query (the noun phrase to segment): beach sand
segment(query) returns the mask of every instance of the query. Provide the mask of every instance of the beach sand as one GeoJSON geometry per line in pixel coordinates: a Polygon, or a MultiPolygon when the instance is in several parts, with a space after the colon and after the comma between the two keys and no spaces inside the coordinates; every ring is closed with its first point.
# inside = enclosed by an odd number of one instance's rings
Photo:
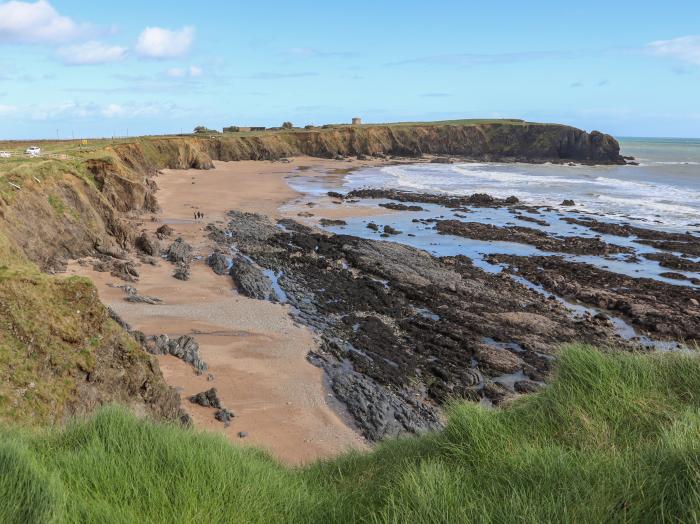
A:
{"type": "MultiPolygon", "coordinates": [[[[225,224],[225,213],[231,209],[266,214],[272,217],[297,216],[293,203],[301,198],[284,180],[301,166],[321,173],[338,169],[339,161],[297,157],[288,163],[262,161],[216,162],[213,170],[165,170],[156,179],[161,213],[140,217],[140,228],[151,232],[164,223],[176,230],[173,239],[180,235],[195,248],[195,255],[203,257],[192,264],[191,280],[183,282],[172,277],[173,265],[163,260],[156,266],[141,264],[139,282],[134,284],[140,294],[158,297],[164,301],[159,305],[134,304],[124,301],[124,291],[109,286],[122,283],[107,273],[98,273],[76,262],[69,264],[68,273],[87,276],[97,284],[101,299],[133,327],[149,335],[167,334],[172,337],[192,333],[200,345],[200,353],[214,378],[209,382],[207,375],[197,376],[189,365],[171,356],[159,356],[161,369],[168,383],[180,392],[184,409],[192,416],[196,428],[224,433],[235,444],[261,447],[288,464],[301,464],[320,458],[333,456],[350,449],[367,449],[367,443],[352,427],[348,418],[325,386],[323,372],[305,359],[317,343],[310,329],[294,324],[286,306],[248,298],[236,293],[229,277],[216,275],[204,262],[214,247],[203,231],[208,223],[225,224]],[[215,386],[224,405],[236,414],[229,428],[214,419],[214,410],[192,405],[186,397],[215,386]],[[203,220],[194,220],[195,210],[205,214],[203,220]],[[239,438],[239,432],[247,432],[247,438],[239,438]],[[286,212],[279,211],[284,203],[286,212]]],[[[298,204],[318,216],[333,218],[373,212],[375,210],[335,204],[329,199],[317,210],[298,204]]],[[[373,162],[343,162],[342,169],[378,164],[373,162]]]]}

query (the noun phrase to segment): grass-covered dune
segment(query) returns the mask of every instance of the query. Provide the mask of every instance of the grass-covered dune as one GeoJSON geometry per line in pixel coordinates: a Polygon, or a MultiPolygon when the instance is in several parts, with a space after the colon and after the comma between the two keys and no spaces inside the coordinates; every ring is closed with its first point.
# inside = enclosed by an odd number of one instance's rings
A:
{"type": "Polygon", "coordinates": [[[116,407],[103,410],[91,418],[58,431],[2,430],[0,445],[0,522],[24,522],[555,522],[697,522],[700,518],[700,358],[686,354],[637,355],[599,352],[591,348],[579,347],[563,351],[556,381],[543,392],[520,399],[505,409],[491,410],[471,404],[454,405],[447,428],[439,434],[388,442],[369,454],[352,454],[299,469],[283,467],[261,452],[233,447],[222,438],[137,419],[116,407]]]}

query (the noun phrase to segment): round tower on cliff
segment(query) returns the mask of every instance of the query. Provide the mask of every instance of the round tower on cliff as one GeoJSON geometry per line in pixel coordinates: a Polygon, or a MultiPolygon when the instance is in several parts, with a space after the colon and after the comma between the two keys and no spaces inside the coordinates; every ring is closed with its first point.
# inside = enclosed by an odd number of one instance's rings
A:
{"type": "Polygon", "coordinates": [[[360,117],[353,117],[352,120],[352,125],[354,126],[358,126],[362,124],[362,121],[360,117]]]}

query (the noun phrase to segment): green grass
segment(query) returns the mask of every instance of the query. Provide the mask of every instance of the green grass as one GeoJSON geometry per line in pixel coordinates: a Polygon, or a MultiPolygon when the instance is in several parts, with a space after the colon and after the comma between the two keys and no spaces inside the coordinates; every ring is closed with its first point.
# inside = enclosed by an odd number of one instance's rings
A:
{"type": "Polygon", "coordinates": [[[607,353],[577,346],[562,353],[557,381],[543,392],[523,398],[504,409],[490,410],[469,403],[452,406],[448,427],[440,433],[388,442],[367,454],[353,453],[304,468],[284,468],[262,452],[230,446],[223,438],[140,420],[117,408],[106,408],[88,420],[77,422],[60,431],[3,430],[0,443],[0,522],[355,522],[697,522],[700,518],[700,359],[688,354],[642,355],[607,353]]]}

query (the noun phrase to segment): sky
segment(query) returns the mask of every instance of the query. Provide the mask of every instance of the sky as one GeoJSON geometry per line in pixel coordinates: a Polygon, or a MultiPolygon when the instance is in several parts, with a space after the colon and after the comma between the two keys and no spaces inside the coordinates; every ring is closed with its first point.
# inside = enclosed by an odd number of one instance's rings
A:
{"type": "Polygon", "coordinates": [[[700,1],[517,1],[385,0],[342,2],[271,0],[254,2],[233,0],[88,2],[75,0],[0,1],[0,139],[115,136],[188,132],[196,125],[218,128],[229,125],[275,126],[286,120],[298,125],[348,122],[356,115],[368,123],[463,118],[512,118],[569,124],[589,130],[596,129],[619,136],[700,137],[700,1]]]}

